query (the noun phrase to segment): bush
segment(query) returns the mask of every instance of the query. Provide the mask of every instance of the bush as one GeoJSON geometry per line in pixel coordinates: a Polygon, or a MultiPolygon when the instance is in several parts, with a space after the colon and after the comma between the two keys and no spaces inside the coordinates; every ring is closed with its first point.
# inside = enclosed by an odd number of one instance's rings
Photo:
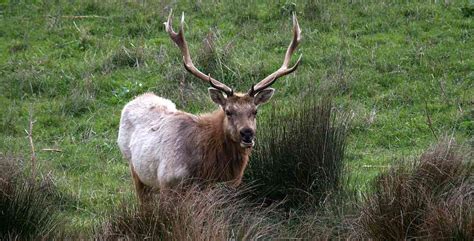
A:
{"type": "Polygon", "coordinates": [[[258,185],[256,190],[259,197],[265,197],[271,200],[286,200],[287,206],[292,207],[310,203],[314,204],[325,198],[327,194],[339,189],[344,167],[344,153],[346,145],[348,120],[347,115],[335,113],[334,108],[330,100],[317,102],[313,96],[309,100],[303,102],[299,107],[284,111],[272,108],[269,117],[264,124],[259,125],[257,144],[246,174],[247,179],[258,185]],[[289,114],[283,117],[283,113],[289,114]]]}
{"type": "Polygon", "coordinates": [[[470,156],[461,155],[460,149],[451,140],[439,144],[431,151],[425,152],[411,168],[404,165],[391,168],[388,172],[379,176],[373,184],[374,192],[366,198],[359,220],[359,226],[364,236],[372,239],[383,240],[397,240],[418,238],[429,239],[441,239],[474,240],[474,234],[474,185],[474,166],[470,156]]]}
{"type": "Polygon", "coordinates": [[[58,196],[50,177],[44,177],[40,180],[35,181],[25,176],[21,168],[10,158],[0,157],[0,240],[20,239],[20,240],[41,238],[46,239],[57,231],[58,224],[56,213],[59,208],[54,203],[54,199],[58,196]]]}
{"type": "Polygon", "coordinates": [[[155,240],[252,240],[262,237],[270,238],[276,237],[278,224],[270,219],[272,208],[263,209],[249,203],[242,199],[243,191],[230,190],[224,187],[216,187],[203,190],[195,186],[184,190],[170,190],[162,193],[147,205],[140,207],[124,205],[115,211],[97,233],[98,239],[117,240],[115,239],[136,240],[150,239],[155,240]]]}

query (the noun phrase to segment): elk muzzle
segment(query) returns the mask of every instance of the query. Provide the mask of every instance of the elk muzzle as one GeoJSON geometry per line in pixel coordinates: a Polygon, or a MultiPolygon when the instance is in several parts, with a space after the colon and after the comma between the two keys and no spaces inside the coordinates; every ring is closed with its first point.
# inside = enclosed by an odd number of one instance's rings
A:
{"type": "Polygon", "coordinates": [[[245,148],[249,148],[254,146],[254,141],[255,131],[250,128],[244,128],[240,130],[241,142],[241,147],[245,148]]]}

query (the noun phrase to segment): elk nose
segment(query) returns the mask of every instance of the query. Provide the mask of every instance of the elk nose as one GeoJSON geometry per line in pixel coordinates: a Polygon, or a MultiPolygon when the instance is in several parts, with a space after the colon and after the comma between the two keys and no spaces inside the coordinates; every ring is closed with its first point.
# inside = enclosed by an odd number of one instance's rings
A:
{"type": "Polygon", "coordinates": [[[241,137],[244,142],[251,142],[254,136],[254,131],[252,129],[248,128],[245,128],[240,131],[240,133],[241,137]]]}

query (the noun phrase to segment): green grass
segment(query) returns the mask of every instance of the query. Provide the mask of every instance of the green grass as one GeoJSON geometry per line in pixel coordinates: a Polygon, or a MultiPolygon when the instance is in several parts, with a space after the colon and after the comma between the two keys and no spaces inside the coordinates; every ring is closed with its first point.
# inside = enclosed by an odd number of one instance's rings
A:
{"type": "MultiPolygon", "coordinates": [[[[215,108],[207,96],[207,86],[184,71],[178,51],[164,31],[163,24],[170,8],[174,8],[176,25],[180,11],[186,13],[186,37],[196,64],[206,73],[239,90],[244,91],[280,66],[291,32],[291,11],[296,10],[304,39],[298,52],[303,54],[303,60],[296,73],[281,79],[274,85],[278,91],[272,101],[277,105],[299,105],[302,97],[309,94],[323,95],[331,91],[336,97],[336,105],[353,112],[353,123],[346,157],[354,177],[354,188],[363,189],[369,179],[390,165],[389,160],[418,154],[442,135],[453,135],[462,141],[472,141],[474,127],[472,106],[474,70],[474,25],[469,11],[474,6],[466,1],[451,1],[435,4],[422,1],[409,1],[402,3],[382,3],[378,1],[308,1],[198,1],[139,1],[126,3],[109,1],[40,1],[28,4],[14,1],[0,1],[0,116],[0,154],[19,157],[27,161],[29,147],[24,130],[28,125],[28,113],[31,107],[35,119],[34,138],[39,162],[56,177],[60,189],[76,198],[64,212],[72,228],[87,229],[97,224],[104,213],[124,198],[133,199],[132,187],[127,166],[115,144],[121,108],[134,96],[148,91],[152,91],[175,102],[183,110],[199,113],[215,108]],[[203,39],[211,32],[215,35],[216,50],[211,53],[202,50],[203,39]],[[43,148],[59,148],[61,152],[42,151],[43,148]],[[90,16],[86,18],[75,18],[71,16],[90,16]]],[[[263,107],[262,113],[269,109],[271,105],[263,107]]],[[[265,125],[264,113],[260,122],[265,125]]]]}

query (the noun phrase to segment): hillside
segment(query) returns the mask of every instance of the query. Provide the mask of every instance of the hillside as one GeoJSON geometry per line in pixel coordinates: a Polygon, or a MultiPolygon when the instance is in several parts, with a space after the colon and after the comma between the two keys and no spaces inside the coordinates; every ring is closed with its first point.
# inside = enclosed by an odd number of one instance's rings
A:
{"type": "Polygon", "coordinates": [[[97,218],[122,199],[133,197],[131,180],[127,164],[120,155],[116,141],[121,108],[136,95],[150,91],[172,100],[181,109],[194,113],[202,113],[216,108],[207,95],[207,85],[184,71],[179,52],[165,32],[163,25],[171,7],[175,13],[175,29],[180,12],[184,12],[186,37],[196,64],[205,72],[242,92],[280,66],[291,35],[291,12],[296,11],[302,29],[303,41],[296,54],[303,54],[301,65],[295,73],[279,80],[274,86],[277,90],[271,104],[263,106],[259,114],[259,126],[265,125],[269,116],[264,113],[274,106],[298,106],[306,95],[315,95],[322,98],[332,96],[338,109],[350,112],[353,117],[346,156],[356,189],[362,189],[371,178],[391,164],[390,160],[418,155],[432,143],[448,134],[471,146],[473,137],[474,53],[472,10],[466,1],[442,1],[436,4],[423,1],[406,1],[400,4],[375,1],[294,1],[226,1],[134,1],[130,2],[89,1],[65,2],[41,1],[31,4],[1,1],[0,7],[0,154],[28,163],[30,147],[24,130],[28,128],[30,112],[35,120],[33,134],[38,160],[46,174],[50,171],[55,178],[54,182],[74,201],[64,212],[74,227],[89,227],[96,224],[97,218]]]}

